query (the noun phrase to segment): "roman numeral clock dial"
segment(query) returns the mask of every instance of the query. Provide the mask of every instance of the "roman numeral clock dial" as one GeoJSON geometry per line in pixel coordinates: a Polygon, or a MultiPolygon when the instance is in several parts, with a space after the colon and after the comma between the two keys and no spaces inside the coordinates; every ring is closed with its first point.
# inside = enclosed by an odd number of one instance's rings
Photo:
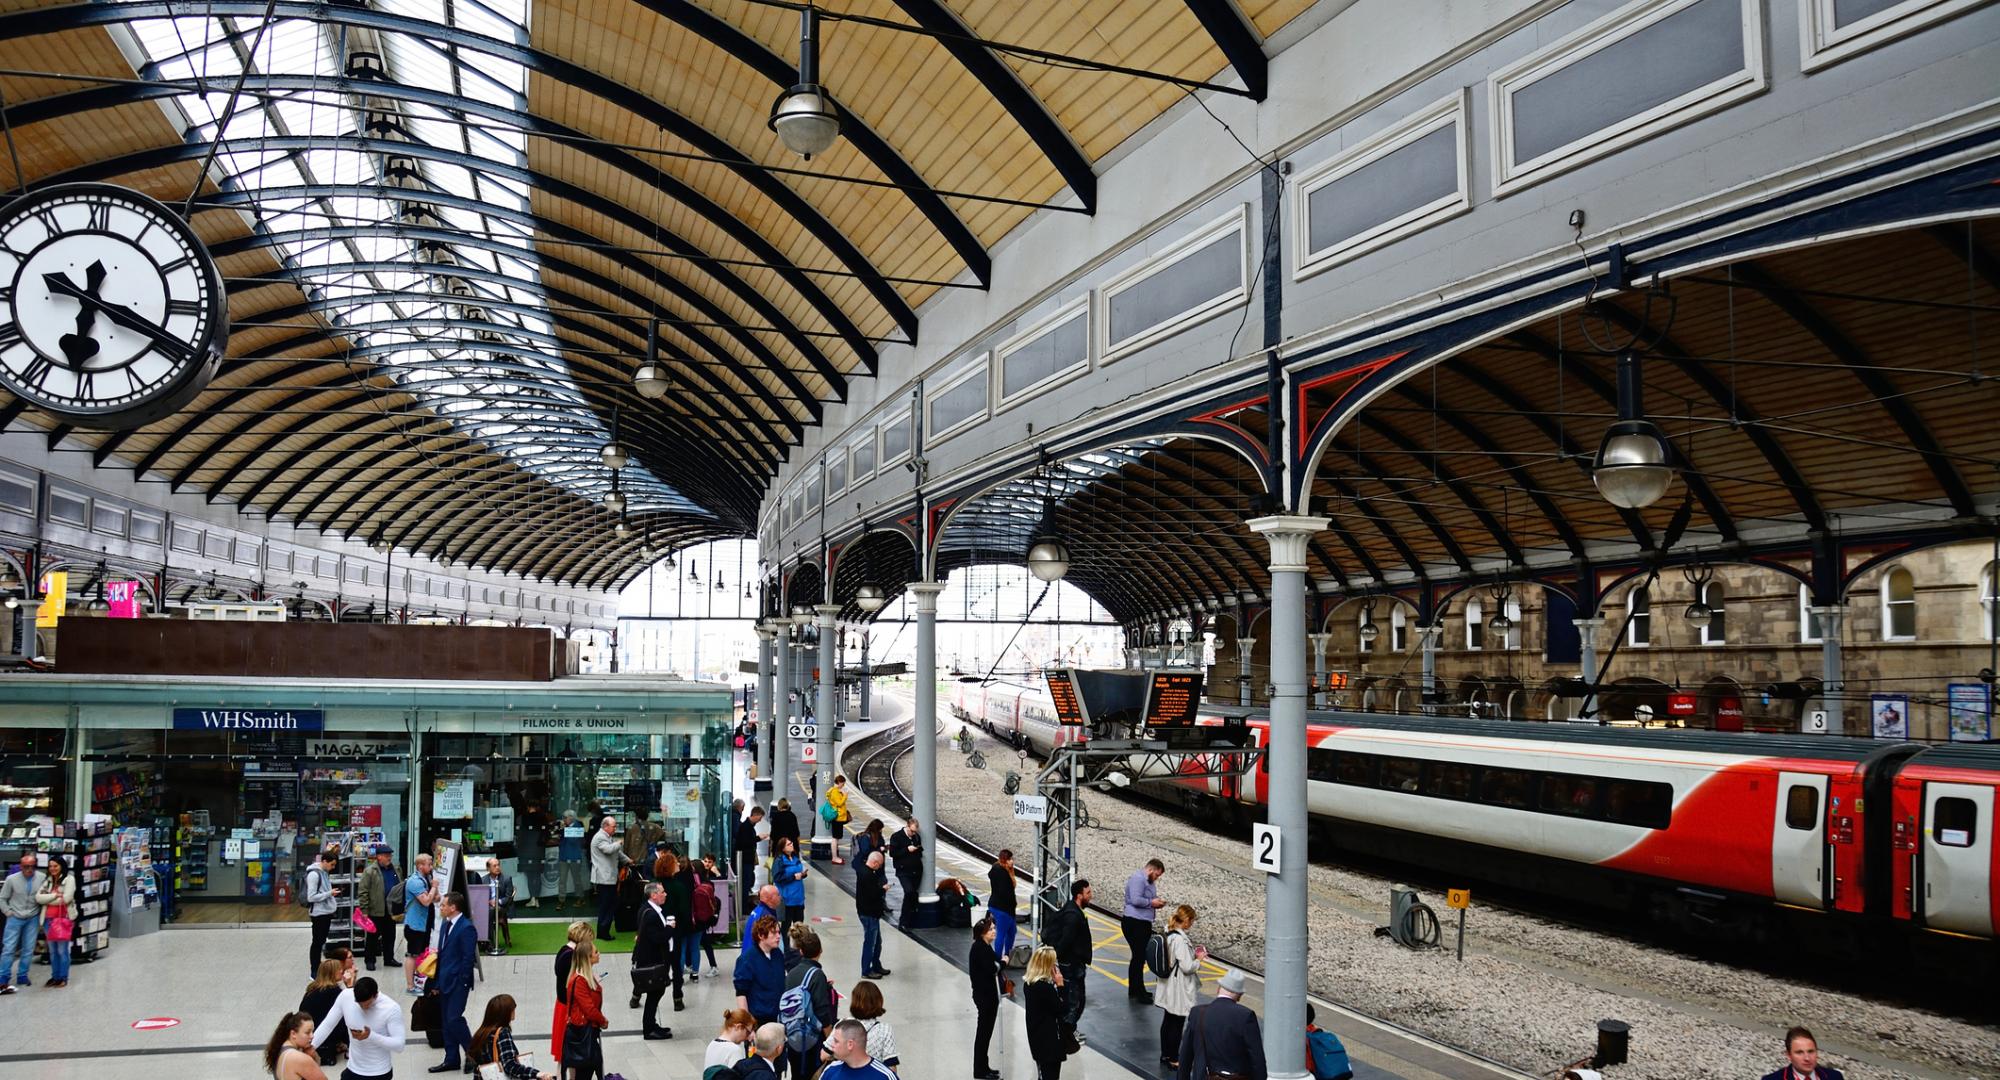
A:
{"type": "Polygon", "coordinates": [[[136,428],[178,411],[205,387],[217,369],[227,337],[226,298],[219,273],[205,245],[178,214],[148,196],[113,184],[68,184],[31,192],[0,208],[0,386],[69,424],[102,429],[136,428]]]}

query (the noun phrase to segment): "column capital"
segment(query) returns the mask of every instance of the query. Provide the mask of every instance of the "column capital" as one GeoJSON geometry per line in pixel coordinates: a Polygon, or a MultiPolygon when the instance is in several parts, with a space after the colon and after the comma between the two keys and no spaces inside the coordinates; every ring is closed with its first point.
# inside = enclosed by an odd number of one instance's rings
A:
{"type": "Polygon", "coordinates": [[[1849,605],[1843,604],[1834,604],[1832,605],[1812,605],[1807,608],[1809,612],[1822,620],[1843,618],[1848,609],[1849,605]]]}
{"type": "Polygon", "coordinates": [[[766,621],[760,620],[754,625],[755,634],[759,637],[767,641],[774,639],[777,635],[777,629],[766,621]]]}
{"type": "Polygon", "coordinates": [[[1572,626],[1580,630],[1595,629],[1603,626],[1607,620],[1602,615],[1571,620],[1572,626]]]}
{"type": "Polygon", "coordinates": [[[1309,541],[1315,535],[1326,530],[1330,522],[1329,517],[1298,515],[1273,515],[1249,520],[1246,524],[1253,531],[1266,537],[1271,549],[1271,570],[1276,571],[1291,571],[1303,573],[1306,569],[1305,558],[1309,541]]]}
{"type": "Polygon", "coordinates": [[[1259,639],[1252,636],[1244,636],[1236,639],[1239,648],[1244,651],[1248,651],[1253,648],[1259,639]]]}
{"type": "Polygon", "coordinates": [[[915,596],[919,614],[936,614],[938,597],[945,587],[943,583],[933,582],[912,582],[907,587],[915,596]]]}
{"type": "Polygon", "coordinates": [[[830,628],[835,626],[842,606],[833,604],[824,604],[815,606],[816,619],[817,625],[823,628],[830,628]]]}

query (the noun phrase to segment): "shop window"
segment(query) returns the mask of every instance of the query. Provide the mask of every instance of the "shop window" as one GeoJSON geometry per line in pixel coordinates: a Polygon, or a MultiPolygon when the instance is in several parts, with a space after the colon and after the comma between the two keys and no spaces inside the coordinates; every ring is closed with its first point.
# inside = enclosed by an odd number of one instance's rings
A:
{"type": "Polygon", "coordinates": [[[1818,790],[1813,786],[1802,784],[1794,784],[1787,790],[1785,817],[1787,828],[1798,831],[1814,830],[1818,824],[1818,790]]]}
{"type": "Polygon", "coordinates": [[[1697,599],[1712,612],[1706,625],[1698,625],[1697,630],[1700,643],[1704,645],[1717,645],[1726,643],[1725,600],[1725,591],[1720,583],[1709,581],[1702,586],[1697,599]]]}
{"type": "Polygon", "coordinates": [[[1495,193],[1502,195],[1640,142],[1761,92],[1767,83],[1763,53],[1761,5],[1753,0],[1635,0],[1587,27],[1494,73],[1489,80],[1496,138],[1495,193]]]}
{"type": "Polygon", "coordinates": [[[1971,847],[1977,840],[1978,818],[1976,805],[1971,799],[1957,797],[1945,797],[1937,800],[1933,808],[1933,840],[1942,846],[1971,847]]]}
{"type": "Polygon", "coordinates": [[[89,501],[87,496],[50,487],[48,517],[54,521],[86,528],[89,523],[89,501]]]}
{"type": "Polygon", "coordinates": [[[121,507],[112,506],[99,502],[92,507],[91,528],[93,532],[108,536],[122,538],[126,535],[127,525],[127,511],[121,507]]]}
{"type": "Polygon", "coordinates": [[[1086,295],[1077,299],[1000,346],[997,351],[998,382],[997,408],[1004,408],[1083,372],[1089,368],[1088,299],[1086,295]]]}
{"type": "Polygon", "coordinates": [[[1905,568],[1895,567],[1884,576],[1881,586],[1881,601],[1883,609],[1883,638],[1892,641],[1912,641],[1917,639],[1917,614],[1916,591],[1913,574],[1905,568]]]}
{"type": "Polygon", "coordinates": [[[1811,610],[1814,606],[1808,586],[1801,584],[1798,591],[1799,603],[1799,624],[1801,628],[1800,642],[1808,644],[1818,644],[1824,639],[1820,617],[1811,610]]]}
{"type": "Polygon", "coordinates": [[[1642,585],[1632,589],[1628,596],[1627,605],[1629,618],[1628,633],[1628,645],[1635,647],[1643,647],[1650,644],[1650,590],[1642,585]]]}
{"type": "Polygon", "coordinates": [[[1468,209],[1466,94],[1462,91],[1305,171],[1291,187],[1293,220],[1305,223],[1294,232],[1294,278],[1303,278],[1413,234],[1468,209]]]}
{"type": "Polygon", "coordinates": [[[0,509],[10,510],[25,515],[33,515],[35,507],[36,481],[31,477],[11,472],[0,471],[0,509]]]}
{"type": "Polygon", "coordinates": [[[1465,608],[1466,649],[1471,650],[1480,650],[1484,648],[1486,636],[1485,619],[1482,600],[1475,598],[1467,601],[1465,608]]]}
{"type": "Polygon", "coordinates": [[[1247,299],[1246,277],[1248,261],[1246,209],[1239,207],[1163,251],[1105,283],[1101,289],[1100,356],[1108,363],[1241,304],[1247,299]]]}
{"type": "Polygon", "coordinates": [[[934,388],[927,389],[925,406],[927,415],[926,427],[927,445],[939,442],[984,419],[987,412],[987,358],[983,355],[977,360],[944,379],[934,388]]]}

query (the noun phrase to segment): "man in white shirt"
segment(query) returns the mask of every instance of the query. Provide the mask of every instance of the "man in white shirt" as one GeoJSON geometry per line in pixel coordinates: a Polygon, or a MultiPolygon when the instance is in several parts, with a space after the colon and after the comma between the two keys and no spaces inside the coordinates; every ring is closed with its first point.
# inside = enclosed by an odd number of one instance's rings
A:
{"type": "Polygon", "coordinates": [[[393,1055],[405,1049],[406,1033],[401,1006],[388,995],[380,994],[374,978],[364,977],[338,995],[326,1022],[315,1029],[314,1048],[339,1026],[334,1020],[343,1020],[349,1035],[348,1064],[342,1073],[342,1080],[385,1080],[393,1075],[393,1055]]]}

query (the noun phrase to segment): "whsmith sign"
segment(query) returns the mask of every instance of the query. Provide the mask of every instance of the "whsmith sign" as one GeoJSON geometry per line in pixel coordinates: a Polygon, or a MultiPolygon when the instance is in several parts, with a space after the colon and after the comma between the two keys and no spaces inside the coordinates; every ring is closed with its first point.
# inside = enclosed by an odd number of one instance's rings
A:
{"type": "Polygon", "coordinates": [[[287,732],[318,732],[324,730],[324,712],[316,709],[213,709],[177,708],[172,711],[174,730],[218,731],[233,730],[287,732]]]}

